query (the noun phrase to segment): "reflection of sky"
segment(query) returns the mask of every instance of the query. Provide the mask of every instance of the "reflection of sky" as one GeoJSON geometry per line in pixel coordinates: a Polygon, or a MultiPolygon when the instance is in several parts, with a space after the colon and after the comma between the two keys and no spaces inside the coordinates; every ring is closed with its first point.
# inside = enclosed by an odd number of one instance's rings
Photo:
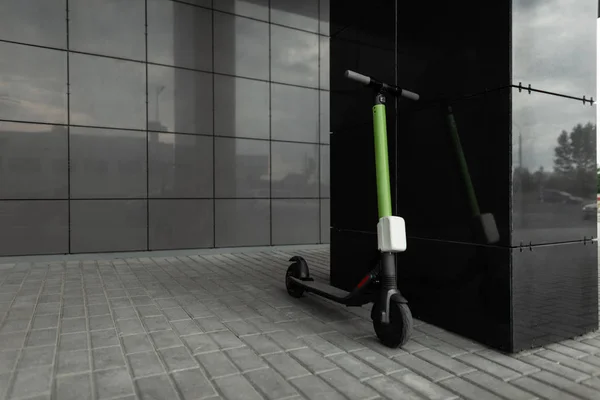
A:
{"type": "MultiPolygon", "coordinates": [[[[595,51],[597,6],[596,0],[513,0],[513,42],[513,84],[528,84],[537,89],[579,97],[595,97],[596,85],[595,51]]],[[[518,136],[522,133],[523,157],[523,166],[536,170],[542,165],[546,171],[552,170],[554,153],[558,135],[564,130],[570,133],[573,127],[578,124],[594,123],[595,112],[588,102],[585,106],[580,102],[549,95],[520,93],[515,89],[513,93],[513,165],[518,164],[518,136]]]]}

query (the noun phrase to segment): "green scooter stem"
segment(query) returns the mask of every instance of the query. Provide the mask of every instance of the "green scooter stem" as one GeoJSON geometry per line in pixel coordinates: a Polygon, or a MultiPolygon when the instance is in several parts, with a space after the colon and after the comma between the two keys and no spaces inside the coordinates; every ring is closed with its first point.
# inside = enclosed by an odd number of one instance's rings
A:
{"type": "Polygon", "coordinates": [[[384,104],[376,104],[373,108],[374,137],[375,145],[376,176],[378,205],[379,218],[387,217],[392,215],[392,209],[389,168],[386,117],[386,110],[384,104]]]}

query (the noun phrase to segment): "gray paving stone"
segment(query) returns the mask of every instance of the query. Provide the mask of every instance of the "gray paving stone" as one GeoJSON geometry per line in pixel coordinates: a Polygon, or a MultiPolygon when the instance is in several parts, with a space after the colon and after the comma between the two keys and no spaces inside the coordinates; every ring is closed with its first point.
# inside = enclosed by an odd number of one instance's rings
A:
{"type": "Polygon", "coordinates": [[[355,340],[349,338],[339,333],[335,332],[336,333],[327,333],[319,335],[324,339],[344,351],[350,352],[363,349],[367,346],[355,340]]]}
{"type": "Polygon", "coordinates": [[[181,338],[188,348],[193,354],[200,354],[209,352],[218,351],[219,347],[214,341],[208,334],[199,334],[186,336],[181,337],[181,338]]]}
{"type": "Polygon", "coordinates": [[[296,359],[312,373],[317,374],[330,370],[338,368],[338,366],[330,361],[320,354],[313,350],[309,348],[300,348],[302,349],[294,350],[290,351],[289,354],[296,359]]]}
{"type": "Polygon", "coordinates": [[[552,361],[539,357],[535,355],[530,355],[522,357],[521,356],[521,360],[540,368],[557,374],[565,377],[575,382],[581,381],[587,379],[589,376],[581,372],[568,367],[564,366],[552,361]]]}
{"type": "Polygon", "coordinates": [[[508,380],[516,378],[520,376],[520,374],[497,363],[485,358],[475,354],[464,354],[455,358],[478,369],[486,372],[490,374],[503,380],[508,380]]]}
{"type": "Polygon", "coordinates": [[[69,318],[84,317],[85,315],[85,309],[83,305],[79,305],[75,306],[67,306],[63,307],[62,312],[62,318],[69,318]]]}
{"type": "Polygon", "coordinates": [[[402,383],[416,392],[419,393],[428,399],[435,400],[444,400],[455,399],[457,396],[451,392],[437,384],[427,379],[408,370],[399,372],[388,375],[392,378],[402,383]]]}
{"type": "Polygon", "coordinates": [[[586,362],[581,359],[575,359],[554,351],[548,350],[542,350],[536,353],[537,356],[559,363],[564,366],[577,370],[589,375],[593,375],[600,374],[600,369],[596,366],[592,364],[586,362]]]}
{"type": "Polygon", "coordinates": [[[228,356],[241,372],[244,373],[249,371],[268,367],[268,364],[260,357],[249,347],[239,347],[241,348],[236,348],[225,351],[228,356]]]}
{"type": "Polygon", "coordinates": [[[293,396],[299,393],[282,377],[272,369],[268,368],[266,369],[262,369],[251,371],[245,374],[245,377],[257,387],[268,400],[276,400],[293,396]]]}
{"type": "Polygon", "coordinates": [[[434,383],[435,382],[451,377],[453,375],[451,373],[436,366],[428,362],[409,354],[406,354],[395,357],[394,360],[408,369],[409,369],[431,379],[434,383]]]}
{"type": "Polygon", "coordinates": [[[151,316],[153,317],[148,317],[141,319],[147,331],[150,332],[166,330],[171,330],[171,326],[167,320],[164,316],[151,316]]]}
{"type": "Polygon", "coordinates": [[[341,353],[343,354],[334,355],[328,358],[332,361],[338,366],[359,380],[364,380],[375,377],[382,374],[351,354],[345,353],[341,353]]]}
{"type": "Polygon", "coordinates": [[[246,346],[243,342],[231,332],[227,331],[222,331],[224,332],[219,332],[209,333],[209,335],[213,340],[220,348],[220,349],[224,350],[246,346]]]}
{"type": "Polygon", "coordinates": [[[149,337],[147,334],[136,334],[122,337],[122,341],[125,354],[136,353],[141,352],[150,351],[154,349],[149,337]]]}
{"type": "Polygon", "coordinates": [[[120,346],[113,346],[111,347],[105,347],[94,349],[92,351],[93,366],[94,370],[103,369],[113,368],[125,366],[125,361],[123,356],[122,351],[120,346]]]}
{"type": "Polygon", "coordinates": [[[104,330],[94,331],[90,333],[91,344],[92,348],[104,347],[111,346],[118,346],[120,343],[115,329],[104,330]]]}
{"type": "Polygon", "coordinates": [[[181,336],[186,335],[199,334],[203,333],[196,321],[189,319],[186,320],[172,321],[171,324],[176,332],[181,336]]]}
{"type": "Polygon", "coordinates": [[[440,384],[444,386],[468,400],[501,400],[503,399],[490,392],[472,384],[461,378],[455,377],[442,381],[440,384]]]}
{"type": "Polygon", "coordinates": [[[294,350],[297,349],[306,348],[307,344],[299,339],[298,339],[293,335],[286,331],[275,331],[277,332],[266,333],[265,335],[275,342],[275,343],[286,351],[294,350]]]}
{"type": "Polygon", "coordinates": [[[34,317],[31,327],[31,329],[40,329],[55,328],[58,326],[59,316],[58,314],[51,314],[47,315],[38,316],[34,317]]]}
{"type": "Polygon", "coordinates": [[[183,308],[178,306],[179,307],[168,308],[164,308],[163,307],[162,312],[166,317],[169,321],[176,321],[189,319],[191,318],[183,308]]]}
{"type": "Polygon", "coordinates": [[[526,375],[535,372],[539,371],[539,367],[534,366],[530,364],[524,362],[516,358],[505,355],[501,353],[490,350],[486,350],[476,353],[481,356],[522,374],[526,375]]]}
{"type": "Polygon", "coordinates": [[[246,336],[242,338],[243,342],[244,342],[255,351],[258,355],[262,356],[279,352],[283,352],[283,349],[279,347],[276,343],[264,334],[258,335],[246,336]]]}
{"type": "Polygon", "coordinates": [[[214,379],[237,374],[240,372],[233,363],[228,358],[224,352],[212,352],[208,353],[199,354],[195,356],[200,365],[206,372],[210,379],[214,379]]]}
{"type": "Polygon", "coordinates": [[[9,350],[0,352],[0,374],[8,373],[12,371],[16,364],[17,360],[20,355],[20,350],[9,350]]]}
{"type": "Polygon", "coordinates": [[[262,400],[263,398],[246,379],[246,378],[240,375],[235,375],[215,380],[214,383],[219,389],[225,399],[236,400],[262,400]]]}
{"type": "Polygon", "coordinates": [[[252,335],[262,333],[257,327],[246,321],[242,320],[234,320],[232,321],[224,322],[224,325],[238,336],[248,335],[252,335]]]}
{"type": "MultiPolygon", "coordinates": [[[[46,346],[42,347],[32,347],[23,349],[19,363],[17,368],[22,368],[37,367],[52,364],[56,347],[54,346],[46,346]]],[[[0,353],[0,357],[3,355],[0,353]]]]}
{"type": "Polygon", "coordinates": [[[136,380],[135,383],[139,397],[142,400],[169,399],[176,399],[178,396],[166,374],[157,376],[142,378],[136,380]]]}
{"type": "Polygon", "coordinates": [[[543,398],[549,399],[572,400],[577,400],[578,398],[574,396],[568,394],[556,388],[539,381],[528,376],[525,376],[511,381],[511,383],[539,396],[543,398]]]}
{"type": "Polygon", "coordinates": [[[163,373],[164,369],[157,355],[154,351],[149,352],[145,352],[141,353],[130,354],[126,356],[129,364],[132,370],[133,376],[137,378],[149,375],[153,375],[163,373]]]}
{"type": "Polygon", "coordinates": [[[350,375],[346,372],[340,369],[325,372],[319,375],[326,382],[349,399],[373,399],[379,396],[376,391],[360,382],[354,377],[350,375]]]}
{"type": "Polygon", "coordinates": [[[59,336],[59,349],[62,351],[88,349],[88,335],[84,332],[79,333],[65,334],[59,336]]]}
{"type": "Polygon", "coordinates": [[[541,371],[531,375],[531,377],[543,382],[561,389],[563,391],[585,399],[596,400],[598,399],[598,392],[587,386],[577,384],[553,373],[545,371],[541,371]]]}
{"type": "Polygon", "coordinates": [[[189,370],[181,371],[172,374],[173,379],[181,394],[184,400],[199,400],[215,396],[217,394],[214,388],[204,375],[200,369],[193,369],[189,370]]]}
{"type": "Polygon", "coordinates": [[[435,350],[424,350],[415,355],[420,358],[428,362],[454,374],[458,376],[471,372],[476,370],[474,368],[459,361],[451,357],[441,353],[435,350]]]}
{"type": "Polygon", "coordinates": [[[59,331],[55,328],[48,329],[43,329],[30,331],[27,339],[25,345],[28,346],[40,346],[51,345],[56,344],[57,332],[59,331]]]}
{"type": "Polygon", "coordinates": [[[190,368],[197,367],[197,364],[184,346],[174,347],[170,348],[162,349],[158,351],[169,371],[184,369],[190,368]]]}
{"type": "Polygon", "coordinates": [[[395,372],[405,369],[404,366],[399,364],[393,360],[386,357],[370,349],[362,349],[352,353],[352,354],[371,366],[377,370],[385,374],[389,374],[395,372]]]}
{"type": "Polygon", "coordinates": [[[343,400],[347,398],[341,394],[318,377],[314,375],[310,375],[290,380],[290,383],[300,392],[309,399],[322,400],[343,400]]]}
{"type": "Polygon", "coordinates": [[[124,307],[120,308],[116,308],[112,309],[113,317],[114,315],[115,321],[117,321],[127,319],[137,318],[137,314],[134,308],[132,307],[124,307]]]}
{"type": "Polygon", "coordinates": [[[600,392],[600,379],[598,378],[591,378],[581,382],[581,384],[591,387],[600,392]]]}
{"type": "Polygon", "coordinates": [[[103,316],[94,316],[89,318],[89,327],[90,331],[109,329],[114,328],[114,324],[111,315],[105,315],[103,316]]]}
{"type": "Polygon", "coordinates": [[[330,342],[317,335],[307,336],[300,339],[306,343],[309,347],[327,357],[335,354],[339,354],[344,352],[344,351],[330,342]]]}
{"type": "Polygon", "coordinates": [[[62,400],[91,400],[93,397],[91,382],[92,376],[88,373],[57,377],[56,398],[62,400]]]}
{"type": "Polygon", "coordinates": [[[488,374],[479,371],[475,371],[464,375],[462,378],[487,390],[501,397],[508,398],[512,400],[532,400],[536,399],[536,396],[526,392],[488,374]]]}
{"type": "Polygon", "coordinates": [[[579,358],[584,357],[589,354],[582,351],[569,347],[563,345],[559,343],[555,343],[557,344],[553,344],[546,346],[546,348],[575,359],[579,358]]]}
{"type": "Polygon", "coordinates": [[[277,353],[273,354],[264,356],[264,358],[270,365],[274,369],[282,376],[287,380],[308,375],[310,375],[310,372],[295,360],[286,353],[277,353]]]}
{"type": "Polygon", "coordinates": [[[150,333],[150,336],[155,345],[156,349],[161,349],[180,346],[183,344],[176,333],[172,331],[158,331],[150,333]]]}
{"type": "Polygon", "coordinates": [[[59,351],[57,355],[57,360],[58,364],[57,369],[57,373],[62,374],[67,374],[72,373],[90,371],[89,356],[89,351],[87,350],[59,351]]]}
{"type": "Polygon", "coordinates": [[[22,369],[17,369],[10,397],[17,398],[21,397],[26,398],[50,390],[51,385],[52,371],[51,366],[40,366],[42,367],[37,367],[22,369]]]}
{"type": "Polygon", "coordinates": [[[118,397],[123,397],[134,393],[133,383],[128,373],[126,368],[119,368],[115,369],[112,369],[94,372],[94,379],[97,399],[106,399],[118,397]]]}
{"type": "Polygon", "coordinates": [[[413,391],[413,390],[397,381],[395,381],[388,377],[384,376],[380,376],[367,380],[365,383],[387,398],[392,399],[420,400],[422,397],[413,391]]]}
{"type": "Polygon", "coordinates": [[[132,318],[134,319],[130,319],[118,320],[116,323],[118,332],[122,336],[134,334],[144,333],[144,329],[142,324],[140,320],[136,318],[132,318]]]}

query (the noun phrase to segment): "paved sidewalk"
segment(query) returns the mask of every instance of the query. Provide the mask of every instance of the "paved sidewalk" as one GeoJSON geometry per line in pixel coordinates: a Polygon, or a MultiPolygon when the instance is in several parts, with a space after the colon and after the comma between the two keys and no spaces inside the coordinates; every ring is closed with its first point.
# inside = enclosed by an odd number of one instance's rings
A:
{"type": "MultiPolygon", "coordinates": [[[[0,399],[203,399],[208,398],[239,399],[455,399],[600,399],[600,332],[511,358],[417,320],[414,336],[404,350],[391,350],[381,346],[374,337],[368,309],[347,309],[310,295],[300,300],[290,298],[285,291],[283,278],[290,254],[275,250],[245,253],[87,261],[57,261],[0,265],[0,399]]],[[[298,251],[309,260],[315,278],[327,280],[328,249],[298,251]]]]}

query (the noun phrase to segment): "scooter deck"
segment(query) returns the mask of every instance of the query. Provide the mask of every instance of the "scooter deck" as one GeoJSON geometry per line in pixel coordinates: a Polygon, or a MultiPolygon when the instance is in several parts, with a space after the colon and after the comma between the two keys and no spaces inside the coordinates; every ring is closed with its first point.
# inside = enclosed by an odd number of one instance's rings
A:
{"type": "Polygon", "coordinates": [[[297,283],[305,288],[308,292],[312,292],[323,296],[332,300],[342,302],[347,299],[350,293],[346,291],[336,288],[327,284],[315,281],[305,281],[292,277],[291,279],[297,283]]]}

